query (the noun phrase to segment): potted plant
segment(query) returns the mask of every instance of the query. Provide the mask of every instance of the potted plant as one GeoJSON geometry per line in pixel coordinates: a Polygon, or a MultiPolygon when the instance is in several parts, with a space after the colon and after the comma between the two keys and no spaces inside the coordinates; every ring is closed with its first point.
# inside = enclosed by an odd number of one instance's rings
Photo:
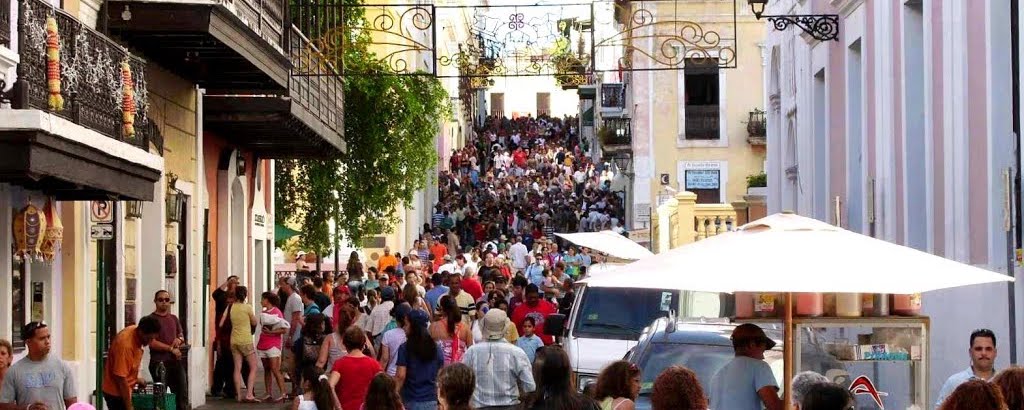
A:
{"type": "Polygon", "coordinates": [[[767,191],[767,177],[765,172],[761,171],[760,173],[748,175],[746,178],[747,182],[747,188],[748,194],[755,195],[766,195],[767,191]]]}

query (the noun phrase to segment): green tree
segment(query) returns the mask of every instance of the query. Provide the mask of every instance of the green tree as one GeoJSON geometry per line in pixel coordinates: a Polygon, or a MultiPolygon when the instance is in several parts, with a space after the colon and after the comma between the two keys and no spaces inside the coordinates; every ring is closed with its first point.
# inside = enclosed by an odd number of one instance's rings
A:
{"type": "MultiPolygon", "coordinates": [[[[396,210],[397,206],[410,206],[415,192],[425,187],[437,159],[434,141],[443,120],[450,117],[449,96],[439,81],[426,73],[405,76],[391,75],[389,68],[370,48],[371,42],[368,31],[359,29],[367,24],[361,9],[349,7],[344,18],[344,61],[334,61],[334,65],[361,74],[346,77],[344,83],[344,128],[347,151],[334,160],[281,160],[276,177],[276,207],[279,220],[297,222],[302,224],[300,246],[322,252],[333,247],[334,240],[327,223],[333,218],[339,228],[339,239],[347,239],[356,243],[374,234],[391,232],[399,220],[396,210]]],[[[344,0],[345,5],[359,4],[362,0],[344,0]]]]}

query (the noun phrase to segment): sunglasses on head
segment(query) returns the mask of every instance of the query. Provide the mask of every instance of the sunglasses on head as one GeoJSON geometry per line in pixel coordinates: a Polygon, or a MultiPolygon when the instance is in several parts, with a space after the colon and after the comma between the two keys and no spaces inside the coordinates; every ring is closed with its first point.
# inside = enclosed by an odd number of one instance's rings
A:
{"type": "Polygon", "coordinates": [[[27,324],[23,327],[22,338],[24,339],[28,339],[34,336],[34,332],[39,329],[45,328],[48,326],[45,322],[39,321],[34,321],[27,324]]]}

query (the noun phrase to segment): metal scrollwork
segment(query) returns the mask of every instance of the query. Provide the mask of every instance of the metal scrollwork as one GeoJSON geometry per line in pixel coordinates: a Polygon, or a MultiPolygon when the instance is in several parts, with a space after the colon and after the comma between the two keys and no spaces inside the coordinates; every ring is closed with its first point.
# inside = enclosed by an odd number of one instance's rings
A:
{"type": "Polygon", "coordinates": [[[786,30],[790,25],[795,25],[816,39],[821,41],[838,40],[839,28],[839,22],[838,15],[781,15],[779,16],[765,16],[775,29],[781,31],[786,30]]]}
{"type": "Polygon", "coordinates": [[[737,55],[735,45],[735,39],[724,39],[719,31],[710,29],[695,21],[667,19],[659,21],[653,11],[646,9],[637,9],[632,12],[625,29],[596,43],[595,48],[611,47],[624,49],[626,57],[620,58],[617,62],[621,70],[635,70],[682,69],[688,64],[696,64],[700,66],[716,66],[720,68],[735,68],[737,55]]]}

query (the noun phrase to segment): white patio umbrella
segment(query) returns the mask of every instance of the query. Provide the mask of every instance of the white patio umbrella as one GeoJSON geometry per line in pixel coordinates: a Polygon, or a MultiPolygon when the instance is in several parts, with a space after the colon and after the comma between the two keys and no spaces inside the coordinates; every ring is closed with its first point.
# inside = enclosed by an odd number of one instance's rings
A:
{"type": "Polygon", "coordinates": [[[635,260],[643,259],[654,255],[652,252],[635,242],[616,232],[608,230],[597,232],[565,233],[556,233],[556,235],[579,246],[593,249],[620,259],[635,260]]]}
{"type": "MultiPolygon", "coordinates": [[[[793,378],[792,359],[792,292],[823,292],[907,294],[977,284],[1007,281],[1014,281],[1011,277],[849,231],[812,219],[787,213],[769,216],[746,224],[734,231],[712,237],[625,265],[620,268],[637,274],[629,275],[605,275],[583,280],[587,285],[596,287],[669,288],[714,292],[778,292],[786,294],[785,327],[785,377],[787,384],[793,378]]],[[[785,399],[787,408],[791,402],[791,389],[786,389],[785,399]]]]}
{"type": "Polygon", "coordinates": [[[622,266],[637,275],[608,275],[583,280],[592,287],[672,288],[713,292],[832,292],[909,294],[954,287],[1013,280],[1008,276],[856,233],[809,218],[791,214],[775,214],[742,226],[735,231],[718,235],[622,266]]]}

